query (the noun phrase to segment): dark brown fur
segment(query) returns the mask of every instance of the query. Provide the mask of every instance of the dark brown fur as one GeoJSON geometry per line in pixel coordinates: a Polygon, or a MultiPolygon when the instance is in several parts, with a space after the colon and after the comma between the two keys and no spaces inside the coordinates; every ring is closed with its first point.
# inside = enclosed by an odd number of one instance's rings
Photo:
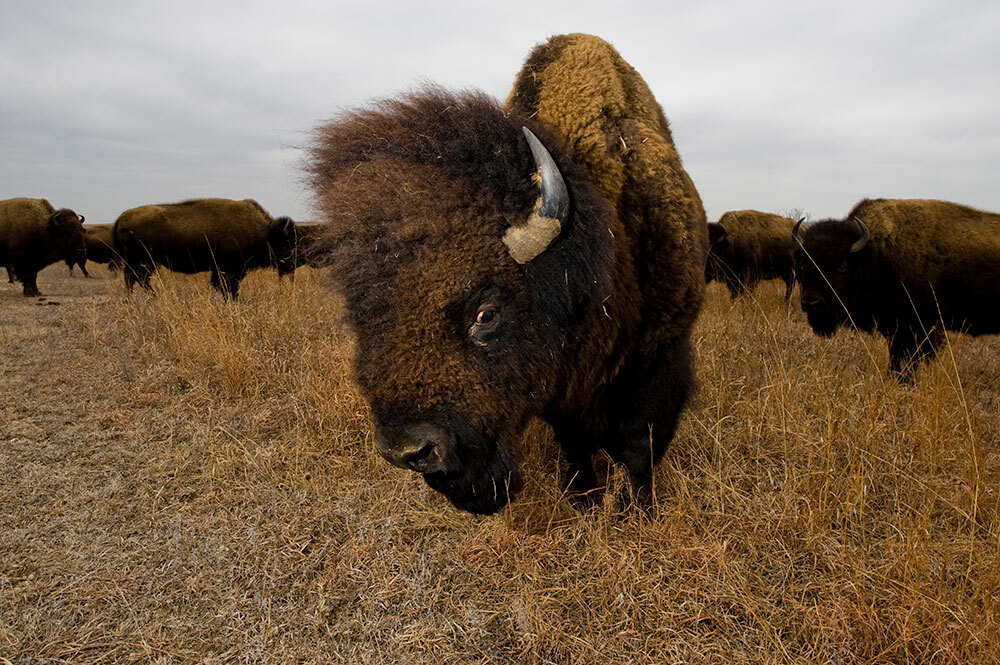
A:
{"type": "Polygon", "coordinates": [[[240,282],[249,269],[277,267],[279,275],[294,271],[294,223],[287,217],[274,219],[254,200],[197,199],[180,203],[142,206],[123,212],[114,225],[114,248],[125,263],[124,276],[130,290],[136,282],[150,290],[149,278],[156,266],[161,265],[182,273],[212,272],[212,285],[229,297],[237,297],[240,282]]]}
{"type": "Polygon", "coordinates": [[[553,39],[559,53],[546,55],[544,44],[528,60],[505,110],[482,93],[454,94],[435,88],[349,114],[318,130],[308,169],[329,229],[322,246],[358,337],[356,377],[371,406],[380,448],[389,447],[416,430],[435,430],[428,438],[448,447],[448,471],[425,473],[426,481],[462,509],[485,514],[500,509],[520,488],[518,464],[521,433],[531,417],[542,416],[552,424],[570,462],[571,487],[580,494],[596,490],[591,457],[601,447],[626,467],[639,500],[648,502],[653,465],[661,456],[694,383],[688,334],[701,303],[706,243],[704,211],[673,147],[664,116],[641,79],[608,44],[592,36],[572,35],[553,39]],[[527,219],[538,196],[534,162],[520,127],[528,126],[550,150],[570,190],[571,217],[551,247],[522,266],[513,261],[501,239],[506,229],[527,219]],[[484,303],[495,307],[499,322],[485,340],[471,335],[484,303]],[[575,90],[559,77],[566,72],[609,89],[575,90]],[[586,127],[593,112],[604,113],[599,129],[581,135],[560,125],[586,127]],[[568,95],[559,111],[550,93],[560,87],[568,95]]]}
{"type": "Polygon", "coordinates": [[[706,267],[706,281],[723,281],[733,298],[751,292],[762,281],[781,278],[786,284],[785,300],[790,298],[795,282],[795,261],[794,256],[797,245],[791,235],[795,220],[779,215],[752,210],[728,211],[717,222],[709,222],[710,251],[706,267]]]}
{"type": "Polygon", "coordinates": [[[879,199],[862,201],[842,220],[826,220],[810,225],[803,235],[803,249],[797,257],[802,281],[802,307],[816,333],[828,337],[841,325],[852,325],[864,331],[877,331],[889,340],[892,372],[907,378],[915,362],[933,357],[943,338],[943,330],[961,331],[974,335],[1000,333],[1000,215],[945,201],[879,199]],[[847,250],[862,235],[854,218],[862,220],[870,229],[870,242],[858,252],[851,254],[847,250]]]}
{"type": "Polygon", "coordinates": [[[66,263],[72,275],[74,266],[79,266],[85,277],[90,277],[85,265],[88,261],[97,263],[108,264],[109,269],[113,271],[120,267],[121,261],[114,249],[113,242],[113,224],[89,224],[84,226],[85,232],[86,256],[75,259],[67,259],[66,263]]]}
{"type": "Polygon", "coordinates": [[[41,296],[36,283],[37,273],[48,265],[63,260],[83,258],[86,252],[82,219],[74,211],[67,209],[56,210],[46,199],[15,198],[0,202],[0,264],[8,268],[9,282],[15,278],[22,282],[24,296],[41,296]]]}

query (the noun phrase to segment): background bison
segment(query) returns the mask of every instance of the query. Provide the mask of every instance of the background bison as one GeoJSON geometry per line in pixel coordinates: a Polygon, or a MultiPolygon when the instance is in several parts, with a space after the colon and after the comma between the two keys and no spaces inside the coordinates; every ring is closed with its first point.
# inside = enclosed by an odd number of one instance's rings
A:
{"type": "Polygon", "coordinates": [[[89,224],[84,227],[85,232],[86,256],[65,260],[71,273],[74,266],[78,265],[85,277],[90,277],[86,267],[87,261],[106,264],[113,270],[120,267],[120,258],[114,249],[113,232],[113,224],[89,224]]]}
{"type": "Polygon", "coordinates": [[[24,296],[41,296],[36,284],[37,273],[46,266],[61,260],[75,260],[85,258],[86,248],[84,238],[83,217],[68,209],[57,210],[45,199],[16,198],[0,201],[0,264],[7,268],[10,282],[14,277],[22,282],[24,296]]]}
{"type": "Polygon", "coordinates": [[[702,301],[707,234],[702,203],[675,150],[665,116],[641,77],[605,42],[593,36],[568,34],[536,47],[527,60],[504,107],[481,93],[454,94],[435,88],[351,113],[317,131],[310,168],[316,194],[329,226],[324,246],[358,338],[355,376],[372,409],[377,447],[389,462],[418,472],[459,508],[477,513],[495,513],[519,491],[520,435],[531,417],[541,416],[551,423],[570,463],[571,488],[578,499],[594,500],[597,486],[591,458],[601,448],[626,468],[634,499],[650,502],[653,464],[662,456],[694,383],[689,335],[702,301]]]}
{"type": "Polygon", "coordinates": [[[822,336],[831,336],[839,326],[849,323],[863,331],[877,331],[888,339],[892,372],[908,376],[914,362],[933,356],[946,328],[974,335],[1000,333],[1000,215],[941,200],[862,200],[843,220],[825,220],[812,225],[802,234],[799,269],[802,281],[801,302],[813,331],[822,336]]]}
{"type": "Polygon", "coordinates": [[[182,273],[212,272],[212,284],[226,296],[235,298],[238,294],[239,283],[250,268],[277,267],[279,275],[294,271],[294,223],[287,217],[274,219],[254,200],[238,201],[217,198],[194,200],[171,204],[141,206],[123,212],[114,224],[114,247],[125,263],[125,280],[130,289],[137,283],[150,290],[149,278],[156,266],[161,265],[182,273]]]}
{"type": "Polygon", "coordinates": [[[795,252],[797,245],[790,234],[796,220],[778,215],[753,210],[727,211],[717,222],[709,222],[709,254],[706,266],[706,281],[723,281],[733,298],[753,290],[760,281],[780,278],[786,283],[785,300],[790,298],[795,282],[795,252]]]}

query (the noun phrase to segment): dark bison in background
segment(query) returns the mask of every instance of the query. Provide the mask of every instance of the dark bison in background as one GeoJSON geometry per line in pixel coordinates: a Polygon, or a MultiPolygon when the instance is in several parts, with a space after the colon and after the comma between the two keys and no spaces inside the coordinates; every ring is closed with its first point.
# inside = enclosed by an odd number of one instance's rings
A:
{"type": "Polygon", "coordinates": [[[707,239],[705,215],[697,191],[682,167],[665,116],[641,77],[604,40],[580,34],[553,37],[530,54],[504,107],[483,93],[453,93],[434,87],[349,114],[317,130],[309,166],[316,195],[328,225],[323,245],[357,336],[356,378],[371,407],[378,450],[391,463],[423,474],[428,484],[463,510],[487,514],[501,509],[520,490],[520,439],[529,420],[539,415],[551,424],[568,460],[571,495],[586,504],[599,494],[591,457],[601,448],[626,468],[631,490],[624,499],[650,503],[653,468],[664,452],[694,385],[690,332],[702,302],[707,239]]]}
{"type": "Polygon", "coordinates": [[[295,267],[306,266],[317,268],[325,266],[324,257],[320,245],[326,226],[324,222],[295,222],[295,267]]]}
{"type": "Polygon", "coordinates": [[[36,283],[37,273],[48,265],[62,260],[81,259],[86,255],[83,224],[84,218],[68,208],[56,210],[46,199],[17,198],[0,201],[0,265],[7,267],[9,282],[15,278],[22,282],[24,296],[41,296],[36,283]]]}
{"type": "Polygon", "coordinates": [[[65,260],[71,275],[75,266],[79,266],[84,276],[90,277],[86,267],[87,262],[108,264],[110,270],[114,270],[120,267],[120,259],[114,249],[113,242],[113,224],[89,224],[84,226],[85,234],[86,256],[65,260]]]}
{"type": "Polygon", "coordinates": [[[717,280],[725,284],[733,298],[753,291],[760,282],[773,279],[782,279],[786,284],[785,301],[789,301],[795,282],[795,252],[797,245],[791,235],[791,231],[796,222],[791,218],[754,210],[727,211],[717,222],[708,222],[709,253],[706,265],[706,282],[717,280]]]}
{"type": "Polygon", "coordinates": [[[192,200],[179,203],[141,206],[123,212],[114,224],[114,248],[123,259],[125,280],[130,290],[137,283],[151,291],[149,279],[156,266],[164,266],[176,272],[191,273],[210,271],[213,286],[228,297],[237,298],[240,281],[250,269],[276,267],[280,275],[294,271],[294,222],[285,216],[274,220],[256,201],[213,198],[192,200]]]}
{"type": "Polygon", "coordinates": [[[891,372],[908,379],[915,363],[933,357],[946,329],[975,335],[1000,333],[1000,215],[945,201],[876,199],[861,201],[844,220],[826,220],[810,225],[801,236],[793,230],[802,245],[798,258],[801,281],[801,304],[815,333],[830,337],[840,325],[852,325],[863,331],[881,333],[889,342],[891,372]]]}

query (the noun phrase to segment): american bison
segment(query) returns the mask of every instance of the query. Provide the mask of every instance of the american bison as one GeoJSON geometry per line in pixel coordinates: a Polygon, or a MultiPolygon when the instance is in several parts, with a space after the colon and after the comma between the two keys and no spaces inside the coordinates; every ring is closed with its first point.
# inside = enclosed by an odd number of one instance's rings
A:
{"type": "Polygon", "coordinates": [[[113,237],[113,224],[93,224],[85,226],[86,256],[65,260],[71,274],[72,274],[74,266],[79,266],[84,276],[90,277],[85,265],[88,261],[98,263],[108,264],[110,270],[114,270],[120,267],[120,258],[114,250],[113,237]]]}
{"type": "Polygon", "coordinates": [[[294,222],[288,217],[272,218],[255,200],[194,199],[180,203],[142,206],[124,211],[113,225],[114,247],[123,260],[125,280],[130,290],[137,283],[151,291],[149,279],[156,266],[161,265],[177,272],[192,273],[211,271],[211,284],[227,297],[236,298],[240,281],[250,269],[275,267],[281,275],[294,271],[294,222]]]}
{"type": "Polygon", "coordinates": [[[9,280],[17,279],[22,282],[24,296],[41,296],[36,283],[37,273],[46,266],[62,260],[83,258],[86,254],[83,223],[84,218],[68,208],[56,210],[46,199],[17,198],[0,201],[0,265],[7,267],[9,280]]]}
{"type": "Polygon", "coordinates": [[[831,336],[840,325],[850,325],[866,332],[879,331],[889,342],[891,373],[908,380],[916,362],[933,357],[946,329],[975,335],[1000,333],[1000,215],[945,201],[923,200],[865,199],[842,220],[826,220],[813,224],[800,235],[797,226],[792,234],[802,246],[798,258],[801,281],[801,305],[813,330],[821,336],[831,336]]]}
{"type": "Polygon", "coordinates": [[[568,460],[571,496],[586,505],[600,493],[591,458],[600,448],[625,467],[630,484],[622,499],[648,505],[654,466],[664,452],[694,385],[690,333],[703,299],[707,233],[703,205],[677,154],[665,116],[642,78],[603,39],[578,34],[555,37],[534,49],[523,66],[505,106],[481,92],[454,93],[434,87],[347,114],[316,131],[308,169],[328,227],[322,246],[346,303],[347,317],[357,334],[356,378],[371,407],[378,451],[392,464],[418,472],[459,509],[487,515],[502,508],[520,491],[520,439],[529,420],[538,415],[551,424],[568,460]]]}
{"type": "Polygon", "coordinates": [[[781,278],[786,285],[785,300],[789,301],[795,282],[795,253],[797,245],[790,234],[796,220],[779,215],[752,210],[728,211],[721,216],[718,222],[709,222],[709,256],[706,265],[706,281],[718,280],[725,284],[733,298],[750,292],[762,281],[781,278]]]}

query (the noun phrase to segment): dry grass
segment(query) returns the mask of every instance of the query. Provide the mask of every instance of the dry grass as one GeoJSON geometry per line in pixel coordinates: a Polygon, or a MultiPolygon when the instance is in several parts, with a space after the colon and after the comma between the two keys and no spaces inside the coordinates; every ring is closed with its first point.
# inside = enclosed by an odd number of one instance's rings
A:
{"type": "Polygon", "coordinates": [[[714,285],[696,333],[701,392],[657,474],[654,515],[618,514],[609,507],[581,516],[561,497],[558,455],[546,427],[535,425],[526,439],[526,490],[500,515],[480,519],[457,512],[413,475],[390,467],[374,451],[366,410],[349,381],[350,337],[338,321],[338,305],[315,272],[304,270],[293,284],[266,272],[250,275],[237,305],[211,294],[205,277],[160,276],[158,297],[124,296],[117,281],[58,281],[99,295],[41,308],[0,291],[0,358],[6,365],[0,416],[0,655],[16,663],[194,662],[343,663],[987,663],[1000,661],[1000,457],[1000,338],[961,338],[909,388],[884,379],[885,343],[843,331],[830,341],[813,337],[799,312],[786,309],[774,283],[735,305],[714,285]]]}

